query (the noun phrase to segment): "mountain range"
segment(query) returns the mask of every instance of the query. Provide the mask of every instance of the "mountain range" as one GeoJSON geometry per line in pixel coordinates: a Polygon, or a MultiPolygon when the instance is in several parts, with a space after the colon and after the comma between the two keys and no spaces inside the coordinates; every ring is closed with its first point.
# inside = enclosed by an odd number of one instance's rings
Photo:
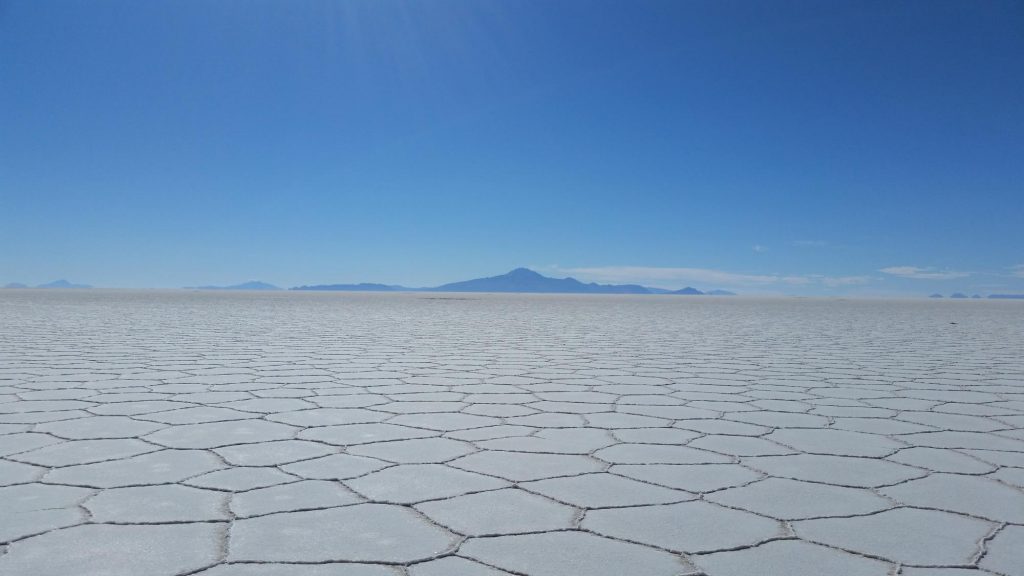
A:
{"type": "MultiPolygon", "coordinates": [[[[583,294],[639,294],[731,296],[735,293],[724,290],[699,290],[689,286],[676,290],[671,290],[634,284],[611,284],[585,283],[571,277],[563,278],[548,277],[527,268],[517,268],[505,274],[450,283],[434,287],[418,288],[378,283],[346,283],[297,286],[289,289],[296,291],[432,292],[562,293],[583,294]]],[[[267,282],[253,280],[233,285],[209,285],[184,287],[189,290],[258,291],[277,291],[283,289],[267,282]]],[[[62,279],[34,286],[16,282],[8,283],[2,288],[11,289],[39,288],[44,289],[85,289],[93,286],[62,279]]],[[[988,294],[988,299],[1024,299],[1024,294],[988,294]]],[[[950,295],[952,299],[980,299],[982,295],[958,292],[950,295]]],[[[932,293],[929,298],[944,298],[942,293],[932,293]]]]}
{"type": "MultiPolygon", "coordinates": [[[[505,274],[450,283],[434,287],[417,288],[377,283],[361,283],[306,285],[289,288],[296,291],[352,291],[385,292],[410,291],[421,292],[467,292],[598,294],[655,294],[678,295],[735,295],[731,292],[723,290],[702,291],[688,286],[677,290],[649,287],[636,284],[613,284],[585,283],[572,277],[562,278],[548,277],[527,268],[517,268],[505,274]]],[[[274,291],[283,289],[275,285],[255,279],[238,284],[230,285],[207,285],[184,287],[189,290],[233,291],[274,291]]],[[[63,279],[39,285],[34,288],[92,288],[88,285],[73,283],[63,279]]],[[[20,283],[7,284],[4,288],[29,288],[30,286],[20,283]]]]}
{"type": "MultiPolygon", "coordinates": [[[[85,284],[80,284],[72,283],[64,279],[60,279],[47,283],[35,286],[35,288],[49,289],[50,288],[73,289],[79,289],[92,288],[92,286],[85,284]]],[[[5,284],[4,288],[13,289],[18,289],[31,288],[27,284],[16,282],[5,284]]]]}
{"type": "Polygon", "coordinates": [[[290,290],[313,291],[413,291],[436,292],[492,292],[515,293],[570,293],[593,294],[633,294],[734,295],[730,291],[718,290],[705,292],[689,287],[673,291],[647,287],[635,284],[609,284],[585,283],[573,278],[555,278],[547,277],[527,268],[517,268],[505,274],[450,283],[435,287],[417,288],[372,283],[315,285],[294,287],[290,290]]]}
{"type": "Polygon", "coordinates": [[[308,291],[403,291],[418,290],[413,288],[408,288],[397,285],[388,285],[376,283],[361,283],[357,284],[340,284],[318,285],[305,285],[291,288],[291,290],[308,291]]]}
{"type": "Polygon", "coordinates": [[[281,288],[271,284],[259,281],[250,281],[239,284],[226,286],[215,286],[211,285],[191,287],[185,287],[185,289],[202,290],[280,290],[281,288]]]}

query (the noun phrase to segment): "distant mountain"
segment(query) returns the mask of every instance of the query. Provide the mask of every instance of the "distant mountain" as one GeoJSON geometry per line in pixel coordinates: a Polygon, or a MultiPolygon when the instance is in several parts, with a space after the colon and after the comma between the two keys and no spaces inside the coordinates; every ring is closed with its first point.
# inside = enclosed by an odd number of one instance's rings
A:
{"type": "Polygon", "coordinates": [[[340,284],[318,285],[306,285],[290,288],[290,290],[303,291],[409,291],[416,290],[397,285],[388,285],[377,283],[360,283],[358,284],[340,284]]]}
{"type": "Polygon", "coordinates": [[[978,294],[974,294],[970,297],[973,299],[978,299],[983,298],[978,294]]]}
{"type": "Polygon", "coordinates": [[[36,288],[46,288],[79,289],[92,288],[92,286],[84,284],[75,284],[63,279],[59,279],[52,282],[36,286],[36,288]]]}
{"type": "Polygon", "coordinates": [[[16,282],[12,282],[5,285],[4,288],[9,289],[21,289],[28,288],[28,285],[21,283],[16,282]]]}
{"type": "Polygon", "coordinates": [[[950,298],[957,299],[965,299],[969,297],[965,294],[960,292],[956,292],[952,294],[951,293],[950,298]]]}
{"type": "Polygon", "coordinates": [[[701,291],[691,287],[687,287],[679,290],[671,290],[651,287],[647,287],[651,294],[669,294],[692,295],[730,296],[736,295],[735,293],[725,290],[717,289],[705,291],[701,291]]]}
{"type": "Polygon", "coordinates": [[[503,275],[451,283],[428,289],[429,291],[450,292],[507,292],[530,293],[583,293],[606,294],[650,294],[651,290],[639,285],[609,285],[593,283],[584,283],[571,277],[559,279],[547,277],[526,268],[517,268],[503,275]]]}
{"type": "Polygon", "coordinates": [[[992,294],[987,297],[993,299],[1024,299],[1024,294],[992,294]]]}
{"type": "Polygon", "coordinates": [[[211,286],[213,285],[190,287],[186,287],[186,289],[201,290],[280,290],[281,288],[271,284],[259,281],[250,281],[239,284],[226,286],[211,286]]]}
{"type": "Polygon", "coordinates": [[[736,292],[731,292],[727,290],[715,290],[701,291],[688,285],[686,288],[681,288],[678,290],[661,290],[654,292],[655,288],[648,288],[653,294],[681,294],[684,296],[735,296],[736,292]]]}
{"type": "Polygon", "coordinates": [[[930,298],[936,299],[943,298],[943,295],[938,293],[934,293],[928,296],[930,298]]]}

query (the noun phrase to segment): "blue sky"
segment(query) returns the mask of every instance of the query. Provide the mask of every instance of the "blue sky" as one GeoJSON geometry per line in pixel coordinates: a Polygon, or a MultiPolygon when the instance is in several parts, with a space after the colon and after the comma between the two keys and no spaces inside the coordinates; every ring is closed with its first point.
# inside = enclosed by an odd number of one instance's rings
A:
{"type": "Polygon", "coordinates": [[[730,288],[745,293],[826,294],[1024,293],[1024,4],[1008,1],[841,2],[485,0],[268,2],[2,0],[0,4],[0,282],[38,283],[64,277],[101,286],[166,287],[260,279],[282,285],[360,281],[432,285],[529,266],[545,274],[670,287],[730,288]]]}

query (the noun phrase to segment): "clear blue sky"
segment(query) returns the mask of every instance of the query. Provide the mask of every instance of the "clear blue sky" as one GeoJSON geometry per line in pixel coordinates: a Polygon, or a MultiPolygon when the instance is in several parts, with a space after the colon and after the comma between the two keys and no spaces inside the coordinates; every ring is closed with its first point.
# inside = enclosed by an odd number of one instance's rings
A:
{"type": "Polygon", "coordinates": [[[396,1],[92,1],[0,0],[0,282],[42,283],[59,277],[102,286],[167,287],[259,279],[282,285],[366,281],[426,286],[529,266],[545,274],[673,287],[730,288],[747,293],[856,294],[1024,292],[1024,3],[1008,1],[845,2],[480,0],[396,1]]]}

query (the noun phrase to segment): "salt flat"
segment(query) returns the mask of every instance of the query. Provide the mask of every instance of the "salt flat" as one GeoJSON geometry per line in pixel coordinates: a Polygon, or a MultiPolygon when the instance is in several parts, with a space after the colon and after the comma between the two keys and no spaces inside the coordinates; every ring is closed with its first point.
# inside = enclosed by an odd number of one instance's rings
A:
{"type": "Polygon", "coordinates": [[[88,575],[321,576],[632,575],[945,576],[1024,575],[1024,303],[983,301],[890,301],[543,295],[250,293],[8,290],[0,296],[0,574],[12,576],[88,575]]]}

